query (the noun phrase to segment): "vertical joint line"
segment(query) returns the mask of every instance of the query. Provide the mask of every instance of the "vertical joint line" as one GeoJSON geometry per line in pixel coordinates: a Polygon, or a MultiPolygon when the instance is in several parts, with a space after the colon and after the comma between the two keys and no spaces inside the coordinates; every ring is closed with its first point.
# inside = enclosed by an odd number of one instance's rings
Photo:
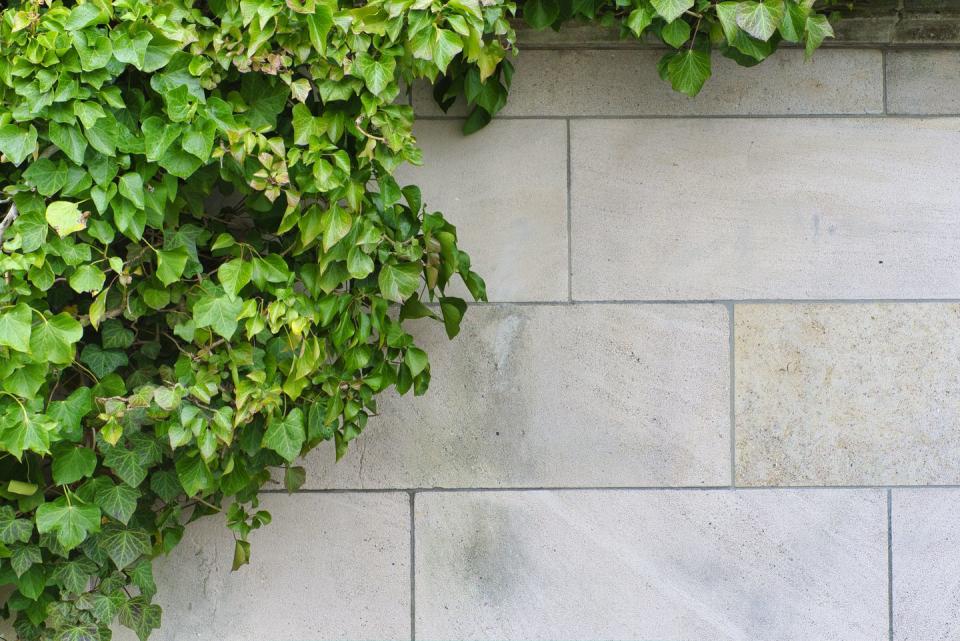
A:
{"type": "Polygon", "coordinates": [[[887,49],[881,49],[881,71],[882,75],[881,79],[882,89],[882,112],[885,116],[889,114],[888,109],[887,80],[887,49]]]}
{"type": "Polygon", "coordinates": [[[887,554],[888,576],[888,637],[889,641],[893,641],[894,637],[893,604],[893,569],[892,546],[892,490],[888,489],[887,492],[887,554]]]}
{"type": "Polygon", "coordinates": [[[409,578],[410,584],[410,637],[411,641],[415,641],[416,637],[415,626],[416,615],[415,608],[416,601],[415,586],[415,505],[415,491],[409,491],[410,529],[410,574],[409,578]]]}
{"type": "Polygon", "coordinates": [[[729,403],[730,409],[729,413],[730,429],[730,488],[736,488],[736,434],[735,423],[736,419],[735,404],[735,327],[734,316],[735,304],[731,302],[727,304],[729,325],[728,330],[728,341],[729,358],[728,362],[729,372],[729,403]]]}
{"type": "Polygon", "coordinates": [[[571,180],[572,171],[571,154],[571,124],[570,119],[566,119],[566,126],[566,215],[567,233],[568,237],[567,241],[568,261],[568,301],[573,302],[572,291],[572,280],[573,276],[572,259],[572,218],[571,205],[572,201],[571,180]]]}

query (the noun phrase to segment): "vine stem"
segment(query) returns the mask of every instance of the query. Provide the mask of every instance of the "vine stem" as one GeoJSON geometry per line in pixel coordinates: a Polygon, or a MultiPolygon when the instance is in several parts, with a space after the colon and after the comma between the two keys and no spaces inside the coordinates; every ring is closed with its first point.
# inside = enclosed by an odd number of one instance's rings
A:
{"type": "Polygon", "coordinates": [[[2,245],[4,235],[6,231],[13,223],[19,215],[19,212],[14,202],[10,202],[10,206],[7,212],[4,216],[2,220],[0,220],[0,245],[2,245]]]}

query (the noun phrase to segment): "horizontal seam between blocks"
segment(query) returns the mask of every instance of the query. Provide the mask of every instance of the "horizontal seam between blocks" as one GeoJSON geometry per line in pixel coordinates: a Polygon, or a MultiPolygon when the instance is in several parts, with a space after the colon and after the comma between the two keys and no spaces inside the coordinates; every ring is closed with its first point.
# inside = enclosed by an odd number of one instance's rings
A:
{"type": "MultiPolygon", "coordinates": [[[[956,304],[960,303],[960,298],[914,298],[910,299],[890,298],[879,298],[849,299],[812,298],[810,299],[601,299],[593,300],[581,299],[554,301],[472,301],[467,304],[472,307],[542,306],[546,307],[596,305],[716,305],[720,306],[739,305],[830,304],[956,304]]],[[[431,302],[426,305],[432,308],[439,308],[439,303],[431,302]]]]}
{"type": "MultiPolygon", "coordinates": [[[[826,120],[851,120],[858,119],[881,120],[922,120],[955,119],[960,118],[960,113],[933,113],[929,114],[907,113],[890,112],[886,113],[821,113],[799,114],[702,114],[688,115],[666,114],[620,115],[497,115],[492,122],[501,121],[557,120],[584,121],[645,120],[751,120],[755,119],[826,120]]],[[[417,121],[463,121],[466,116],[442,115],[424,115],[416,114],[417,121]]]]}
{"type": "MultiPolygon", "coordinates": [[[[576,42],[576,36],[571,36],[571,40],[568,44],[561,41],[535,43],[518,40],[519,57],[522,57],[524,51],[555,51],[559,52],[578,51],[635,51],[668,52],[673,50],[655,44],[633,43],[626,41],[602,41],[585,39],[581,42],[576,42]]],[[[839,51],[929,51],[946,50],[951,51],[960,49],[960,42],[921,42],[913,43],[905,42],[895,43],[873,42],[827,42],[821,45],[820,50],[839,51]]],[[[803,51],[798,47],[783,47],[780,51],[803,51]]]]}
{"type": "MultiPolygon", "coordinates": [[[[901,490],[929,490],[960,489],[960,485],[802,485],[780,486],[761,486],[739,485],[733,488],[728,484],[705,486],[575,486],[501,487],[419,487],[397,488],[331,488],[301,489],[291,494],[380,494],[496,492],[510,493],[517,492],[574,492],[578,491],[593,492],[675,492],[698,491],[726,492],[787,491],[825,491],[848,490],[878,491],[901,490]]],[[[261,490],[267,494],[289,494],[284,488],[261,490]]]]}

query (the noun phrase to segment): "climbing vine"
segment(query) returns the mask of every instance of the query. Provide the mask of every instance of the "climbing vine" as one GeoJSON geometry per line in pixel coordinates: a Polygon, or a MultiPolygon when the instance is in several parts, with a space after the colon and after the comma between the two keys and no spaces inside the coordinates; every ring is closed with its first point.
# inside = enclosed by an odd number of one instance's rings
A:
{"type": "MultiPolygon", "coordinates": [[[[462,95],[472,107],[466,130],[481,128],[503,105],[511,80],[516,5],[504,0],[376,0],[359,4],[326,0],[13,0],[0,13],[0,582],[14,587],[3,608],[23,640],[107,641],[117,621],[145,640],[161,622],[151,560],[176,546],[190,521],[221,510],[236,539],[234,568],[249,561],[248,534],[271,520],[257,502],[258,491],[276,480],[292,492],[304,484],[305,470],[294,461],[320,443],[332,439],[338,459],[376,411],[376,395],[389,388],[422,395],[431,381],[428,357],[406,330],[407,319],[432,317],[454,337],[466,310],[466,302],[445,292],[457,280],[478,300],[486,298],[484,284],[457,243],[456,228],[425,206],[418,187],[399,185],[392,174],[399,165],[421,161],[401,87],[422,79],[434,83],[442,106],[462,95]]],[[[526,0],[521,14],[536,29],[582,18],[620,26],[626,36],[659,38],[669,47],[659,71],[677,90],[693,96],[709,76],[711,50],[749,66],[770,55],[781,41],[800,43],[810,52],[830,33],[829,23],[806,2],[677,0],[526,0]]]]}

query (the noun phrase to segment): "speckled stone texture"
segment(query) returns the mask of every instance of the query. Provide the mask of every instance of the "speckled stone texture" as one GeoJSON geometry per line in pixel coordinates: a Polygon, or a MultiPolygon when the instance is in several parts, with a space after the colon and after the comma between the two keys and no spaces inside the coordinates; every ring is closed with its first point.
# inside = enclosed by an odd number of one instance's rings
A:
{"type": "Polygon", "coordinates": [[[893,613],[894,641],[954,641],[960,633],[960,489],[938,489],[904,490],[899,489],[892,492],[892,563],[894,571],[893,591],[895,608],[893,613]]]}
{"type": "Polygon", "coordinates": [[[743,485],[960,484],[960,342],[955,338],[960,330],[960,304],[885,303],[881,304],[760,304],[735,306],[736,481],[743,485]]]}
{"type": "Polygon", "coordinates": [[[571,122],[572,291],[574,300],[923,298],[960,297],[960,164],[955,161],[960,144],[960,119],[696,119],[656,120],[579,120],[571,122]]]}
{"type": "MultiPolygon", "coordinates": [[[[221,518],[210,517],[191,526],[171,556],[160,561],[155,573],[159,590],[157,601],[164,609],[163,628],[152,636],[150,641],[310,641],[356,639],[410,639],[410,512],[408,495],[401,493],[384,494],[268,495],[261,506],[273,514],[273,523],[251,535],[252,554],[250,564],[231,574],[234,540],[221,518]]],[[[114,641],[136,641],[135,635],[118,626],[114,641]]]]}
{"type": "Polygon", "coordinates": [[[882,641],[887,633],[886,503],[884,492],[870,490],[715,491],[663,491],[426,493],[416,496],[416,638],[427,640],[484,639],[641,639],[651,641],[882,641]]]}
{"type": "Polygon", "coordinates": [[[943,50],[908,50],[892,51],[887,54],[886,72],[887,76],[887,102],[890,113],[919,114],[960,114],[960,49],[943,50]]]}
{"type": "Polygon", "coordinates": [[[431,355],[432,388],[425,398],[388,398],[345,460],[334,466],[332,452],[326,447],[310,458],[309,487],[412,487],[671,486],[729,484],[729,323],[727,309],[718,305],[646,305],[589,304],[568,306],[477,306],[470,309],[460,337],[451,345],[438,323],[421,323],[416,333],[431,355]]]}

